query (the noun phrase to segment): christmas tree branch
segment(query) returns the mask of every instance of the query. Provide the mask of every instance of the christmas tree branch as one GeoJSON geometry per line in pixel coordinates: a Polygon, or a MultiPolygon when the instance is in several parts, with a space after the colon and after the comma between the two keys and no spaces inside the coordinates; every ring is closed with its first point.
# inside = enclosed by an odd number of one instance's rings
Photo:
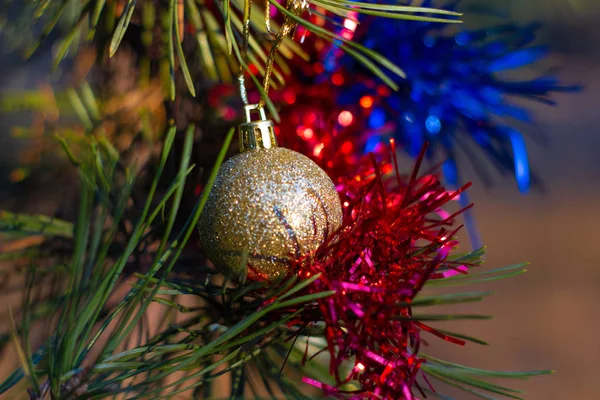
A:
{"type": "MultiPolygon", "coordinates": [[[[153,203],[156,186],[173,143],[175,131],[172,127],[165,137],[165,146],[145,204],[138,220],[127,233],[128,241],[112,263],[108,250],[118,235],[114,230],[123,211],[124,200],[110,201],[109,191],[118,190],[127,198],[132,190],[103,185],[103,179],[114,176],[116,160],[107,153],[90,152],[78,165],[82,182],[90,193],[81,197],[79,214],[74,229],[72,257],[68,273],[70,279],[54,309],[60,319],[46,343],[33,354],[28,348],[27,340],[33,315],[30,295],[26,296],[21,326],[23,366],[0,385],[1,394],[27,377],[28,385],[40,399],[47,390],[59,398],[80,399],[103,398],[122,393],[131,399],[171,396],[204,387],[206,391],[225,374],[231,374],[232,395],[244,394],[244,387],[263,387],[272,394],[285,393],[294,398],[303,398],[300,383],[278,373],[286,365],[325,385],[336,383],[319,358],[327,355],[326,331],[324,324],[297,325],[298,318],[314,306],[319,300],[333,295],[336,291],[306,292],[322,275],[316,274],[305,280],[295,275],[272,282],[256,281],[233,285],[221,279],[209,268],[197,270],[207,275],[204,282],[179,276],[172,271],[181,261],[181,252],[193,230],[206,198],[204,193],[180,233],[171,235],[189,165],[192,131],[188,130],[177,177],[161,199],[153,203]],[[144,232],[152,227],[166,205],[172,206],[162,222],[161,237],[145,273],[136,273],[127,294],[116,304],[108,304],[128,260],[138,251],[144,232]],[[144,317],[152,303],[166,311],[160,330],[153,334],[144,327],[144,317]],[[98,205],[107,213],[94,213],[90,204],[91,192],[97,193],[98,205]],[[108,214],[115,215],[113,228],[103,229],[108,214]],[[133,346],[128,345],[129,338],[137,330],[141,334],[133,346]],[[185,306],[185,298],[197,299],[196,306],[185,306]],[[101,157],[104,171],[97,168],[97,157],[101,157]],[[171,317],[180,320],[166,323],[171,317]]],[[[427,281],[426,290],[406,304],[394,304],[389,307],[412,308],[410,320],[432,334],[456,341],[486,342],[467,336],[429,327],[422,322],[483,317],[466,315],[418,313],[419,309],[481,300],[491,292],[465,292],[434,294],[430,290],[447,285],[473,283],[508,277],[523,271],[524,264],[500,269],[463,274],[427,281]]],[[[489,382],[490,378],[521,379],[550,371],[512,372],[490,371],[459,365],[421,354],[426,363],[421,366],[428,376],[487,399],[485,391],[519,399],[518,391],[489,382]]],[[[451,256],[437,269],[442,273],[460,271],[459,264],[478,265],[484,252],[482,248],[474,252],[451,256]]],[[[232,137],[231,131],[226,140],[208,185],[208,191],[232,137]]],[[[348,391],[361,389],[352,380],[341,388],[348,391]]],[[[35,271],[32,268],[27,292],[32,291],[35,271]]],[[[134,176],[130,174],[124,185],[131,188],[134,176]]]]}
{"type": "MultiPolygon", "coordinates": [[[[131,25],[135,25],[150,33],[160,23],[166,31],[162,34],[170,72],[168,80],[169,94],[172,101],[175,95],[175,71],[180,70],[190,94],[196,96],[188,58],[182,45],[188,25],[191,27],[205,72],[214,79],[231,81],[232,74],[243,61],[238,52],[233,52],[235,43],[240,44],[243,22],[241,18],[245,7],[242,0],[226,0],[214,5],[201,0],[187,0],[181,3],[175,0],[157,4],[149,0],[141,1],[107,2],[103,0],[90,0],[80,4],[63,0],[55,2],[35,2],[26,5],[35,23],[43,25],[41,37],[33,39],[25,54],[31,54],[55,30],[63,26],[64,15],[69,13],[69,24],[65,23],[57,50],[54,62],[55,67],[69,54],[73,54],[82,43],[89,42],[101,43],[108,41],[108,56],[114,57],[131,25]],[[223,68],[231,70],[226,73],[223,68]]],[[[380,4],[339,0],[316,0],[309,3],[309,15],[323,10],[335,16],[353,19],[348,12],[391,18],[428,22],[457,23],[461,13],[440,9],[380,4]]],[[[380,77],[385,77],[378,64],[401,76],[400,70],[384,57],[334,33],[325,25],[312,23],[305,16],[295,17],[305,29],[330,41],[340,42],[340,48],[350,54],[380,77]]],[[[279,29],[277,22],[265,20],[269,13],[254,6],[250,14],[251,28],[249,59],[262,76],[264,69],[269,35],[267,23],[275,30],[279,29]]],[[[296,55],[306,59],[306,55],[292,39],[285,39],[280,51],[287,60],[296,55]]],[[[269,0],[269,4],[285,15],[290,12],[276,0],[269,0]]],[[[277,70],[274,83],[282,85],[284,81],[283,74],[277,70]]],[[[283,72],[288,69],[283,58],[278,58],[277,63],[283,72]]],[[[162,44],[147,39],[144,46],[154,46],[162,44]]],[[[388,77],[385,84],[396,87],[388,77]]]]}

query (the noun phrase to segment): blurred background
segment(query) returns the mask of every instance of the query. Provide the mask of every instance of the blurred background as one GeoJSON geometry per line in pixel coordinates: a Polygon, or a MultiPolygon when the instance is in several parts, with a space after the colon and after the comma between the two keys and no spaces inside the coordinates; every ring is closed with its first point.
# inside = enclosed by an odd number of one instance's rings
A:
{"type": "Polygon", "coordinates": [[[597,319],[600,305],[600,248],[597,244],[597,234],[600,223],[600,163],[599,150],[600,50],[597,44],[600,37],[600,2],[592,0],[513,0],[485,2],[506,10],[511,18],[519,21],[538,20],[544,23],[540,39],[551,48],[552,54],[548,62],[560,68],[559,75],[564,82],[582,84],[585,90],[577,94],[556,95],[558,106],[554,108],[530,105],[547,139],[543,145],[528,143],[531,163],[544,181],[545,191],[524,196],[519,194],[512,179],[495,177],[493,188],[484,190],[473,177],[474,185],[470,190],[475,206],[474,211],[484,244],[488,247],[487,267],[509,265],[522,261],[532,262],[528,271],[524,276],[483,286],[478,289],[493,290],[498,293],[487,301],[460,309],[492,314],[496,317],[492,321],[460,323],[461,328],[475,333],[491,343],[488,347],[466,346],[463,350],[444,343],[435,350],[454,359],[489,368],[520,369],[550,368],[556,370],[556,374],[518,384],[528,392],[525,398],[534,400],[579,398],[594,399],[599,396],[595,380],[600,370],[596,361],[600,353],[600,324],[597,319]]]}
{"type": "MultiPolygon", "coordinates": [[[[491,345],[484,348],[470,343],[464,348],[435,342],[435,355],[482,368],[521,370],[544,368],[557,370],[554,375],[533,379],[518,385],[527,391],[526,398],[531,400],[562,399],[597,399],[597,377],[600,372],[597,360],[600,356],[600,323],[598,319],[600,299],[600,246],[597,241],[600,230],[600,136],[597,131],[600,120],[600,2],[596,0],[489,0],[480,4],[496,7],[513,20],[522,21],[536,20],[544,23],[539,40],[550,47],[552,55],[542,64],[559,67],[562,82],[582,84],[585,89],[579,94],[555,94],[558,106],[554,108],[529,103],[545,139],[538,143],[528,143],[531,163],[544,183],[544,191],[520,195],[512,177],[493,176],[494,186],[484,189],[467,160],[459,160],[465,177],[474,181],[470,196],[475,203],[474,215],[484,243],[488,246],[487,267],[497,267],[527,261],[531,262],[529,272],[523,276],[490,284],[474,289],[495,290],[497,295],[481,303],[457,307],[462,312],[479,312],[496,316],[492,321],[458,321],[459,330],[488,341],[491,345]]],[[[9,181],[17,161],[17,148],[27,146],[27,142],[11,136],[11,128],[21,117],[5,113],[0,118],[0,199],[2,207],[48,213],[55,204],[56,193],[67,180],[63,174],[46,175],[40,170],[34,178],[39,190],[23,192],[9,181]]],[[[27,62],[2,46],[0,73],[0,89],[4,96],[12,90],[35,87],[49,71],[51,60],[49,48],[27,62]]],[[[466,23],[477,25],[477,17],[465,15],[466,23]]]]}

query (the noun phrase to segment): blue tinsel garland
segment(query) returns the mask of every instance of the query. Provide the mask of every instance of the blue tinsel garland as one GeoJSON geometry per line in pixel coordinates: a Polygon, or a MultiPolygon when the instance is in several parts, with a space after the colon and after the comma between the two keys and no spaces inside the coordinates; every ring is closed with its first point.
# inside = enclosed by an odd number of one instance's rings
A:
{"type": "MultiPolygon", "coordinates": [[[[412,155],[417,155],[426,140],[430,145],[431,152],[442,152],[445,160],[444,175],[450,185],[460,184],[454,160],[457,138],[469,136],[503,172],[513,171],[520,192],[528,192],[532,181],[524,138],[511,121],[533,122],[529,112],[511,101],[510,97],[520,97],[555,104],[547,96],[553,92],[578,90],[578,86],[564,86],[553,76],[542,76],[533,80],[517,81],[502,77],[505,73],[533,63],[546,56],[548,50],[543,46],[532,46],[538,24],[520,25],[509,23],[485,29],[456,31],[456,26],[379,18],[375,20],[362,18],[355,40],[386,57],[403,69],[407,75],[407,79],[395,78],[401,90],[375,102],[369,120],[369,127],[376,129],[393,120],[396,124],[395,139],[412,155]]],[[[354,84],[343,86],[339,104],[356,104],[363,95],[379,96],[372,86],[358,81],[354,84]]],[[[340,58],[338,66],[326,61],[325,66],[330,68],[358,69],[358,64],[349,56],[340,58]]],[[[367,152],[383,138],[373,135],[367,147],[367,152]]],[[[458,1],[442,8],[455,11],[458,1]]],[[[427,7],[432,6],[432,1],[426,0],[423,5],[427,7]]]]}
{"type": "MultiPolygon", "coordinates": [[[[428,23],[361,16],[360,22],[354,40],[386,57],[406,72],[406,79],[394,78],[401,90],[382,97],[373,86],[360,80],[351,85],[343,85],[339,99],[340,105],[356,105],[360,98],[367,95],[375,99],[367,122],[373,133],[392,122],[395,127],[393,135],[399,144],[411,155],[416,156],[425,142],[430,142],[430,155],[443,158],[443,173],[448,186],[457,187],[462,183],[456,163],[456,149],[464,149],[464,142],[456,143],[465,138],[472,140],[501,172],[514,174],[519,190],[526,194],[535,181],[530,170],[525,142],[522,133],[515,127],[515,123],[534,123],[528,110],[513,103],[511,98],[519,97],[554,105],[548,96],[554,92],[576,91],[580,87],[562,85],[557,78],[547,74],[531,80],[512,80],[506,77],[509,72],[534,63],[547,55],[547,47],[533,45],[539,25],[534,23],[525,25],[506,23],[486,29],[470,30],[458,29],[452,24],[428,23]]],[[[324,60],[326,70],[360,70],[358,63],[348,55],[335,61],[331,56],[324,60]]],[[[390,139],[384,135],[375,134],[368,139],[365,151],[370,151],[380,143],[390,139]]],[[[466,217],[466,225],[475,246],[480,245],[472,219],[469,213],[466,217]]],[[[459,2],[455,1],[442,8],[455,11],[459,2]]],[[[469,204],[469,199],[463,195],[460,201],[463,206],[469,204]]],[[[426,0],[422,6],[433,7],[432,0],[426,0]]]]}

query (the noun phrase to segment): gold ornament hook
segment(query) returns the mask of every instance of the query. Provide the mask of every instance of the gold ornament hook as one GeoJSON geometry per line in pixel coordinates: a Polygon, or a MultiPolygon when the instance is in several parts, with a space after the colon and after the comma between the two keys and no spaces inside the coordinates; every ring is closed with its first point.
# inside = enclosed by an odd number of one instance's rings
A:
{"type": "Polygon", "coordinates": [[[244,152],[259,149],[270,149],[278,146],[274,130],[274,125],[272,121],[267,119],[264,108],[259,104],[250,104],[244,106],[245,116],[245,122],[239,125],[240,152],[244,152]],[[252,121],[252,111],[258,111],[260,119],[252,121]]]}

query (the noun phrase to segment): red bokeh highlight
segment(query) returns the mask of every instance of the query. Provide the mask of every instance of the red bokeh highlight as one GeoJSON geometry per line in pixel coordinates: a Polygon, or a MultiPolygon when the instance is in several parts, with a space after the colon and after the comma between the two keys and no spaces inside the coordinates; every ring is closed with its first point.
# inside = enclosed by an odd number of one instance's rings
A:
{"type": "Polygon", "coordinates": [[[351,112],[349,111],[343,111],[339,114],[338,118],[338,122],[341,126],[346,127],[350,126],[353,122],[354,118],[351,112]]]}
{"type": "Polygon", "coordinates": [[[360,106],[367,109],[372,107],[374,101],[372,96],[362,96],[359,102],[360,106]]]}

